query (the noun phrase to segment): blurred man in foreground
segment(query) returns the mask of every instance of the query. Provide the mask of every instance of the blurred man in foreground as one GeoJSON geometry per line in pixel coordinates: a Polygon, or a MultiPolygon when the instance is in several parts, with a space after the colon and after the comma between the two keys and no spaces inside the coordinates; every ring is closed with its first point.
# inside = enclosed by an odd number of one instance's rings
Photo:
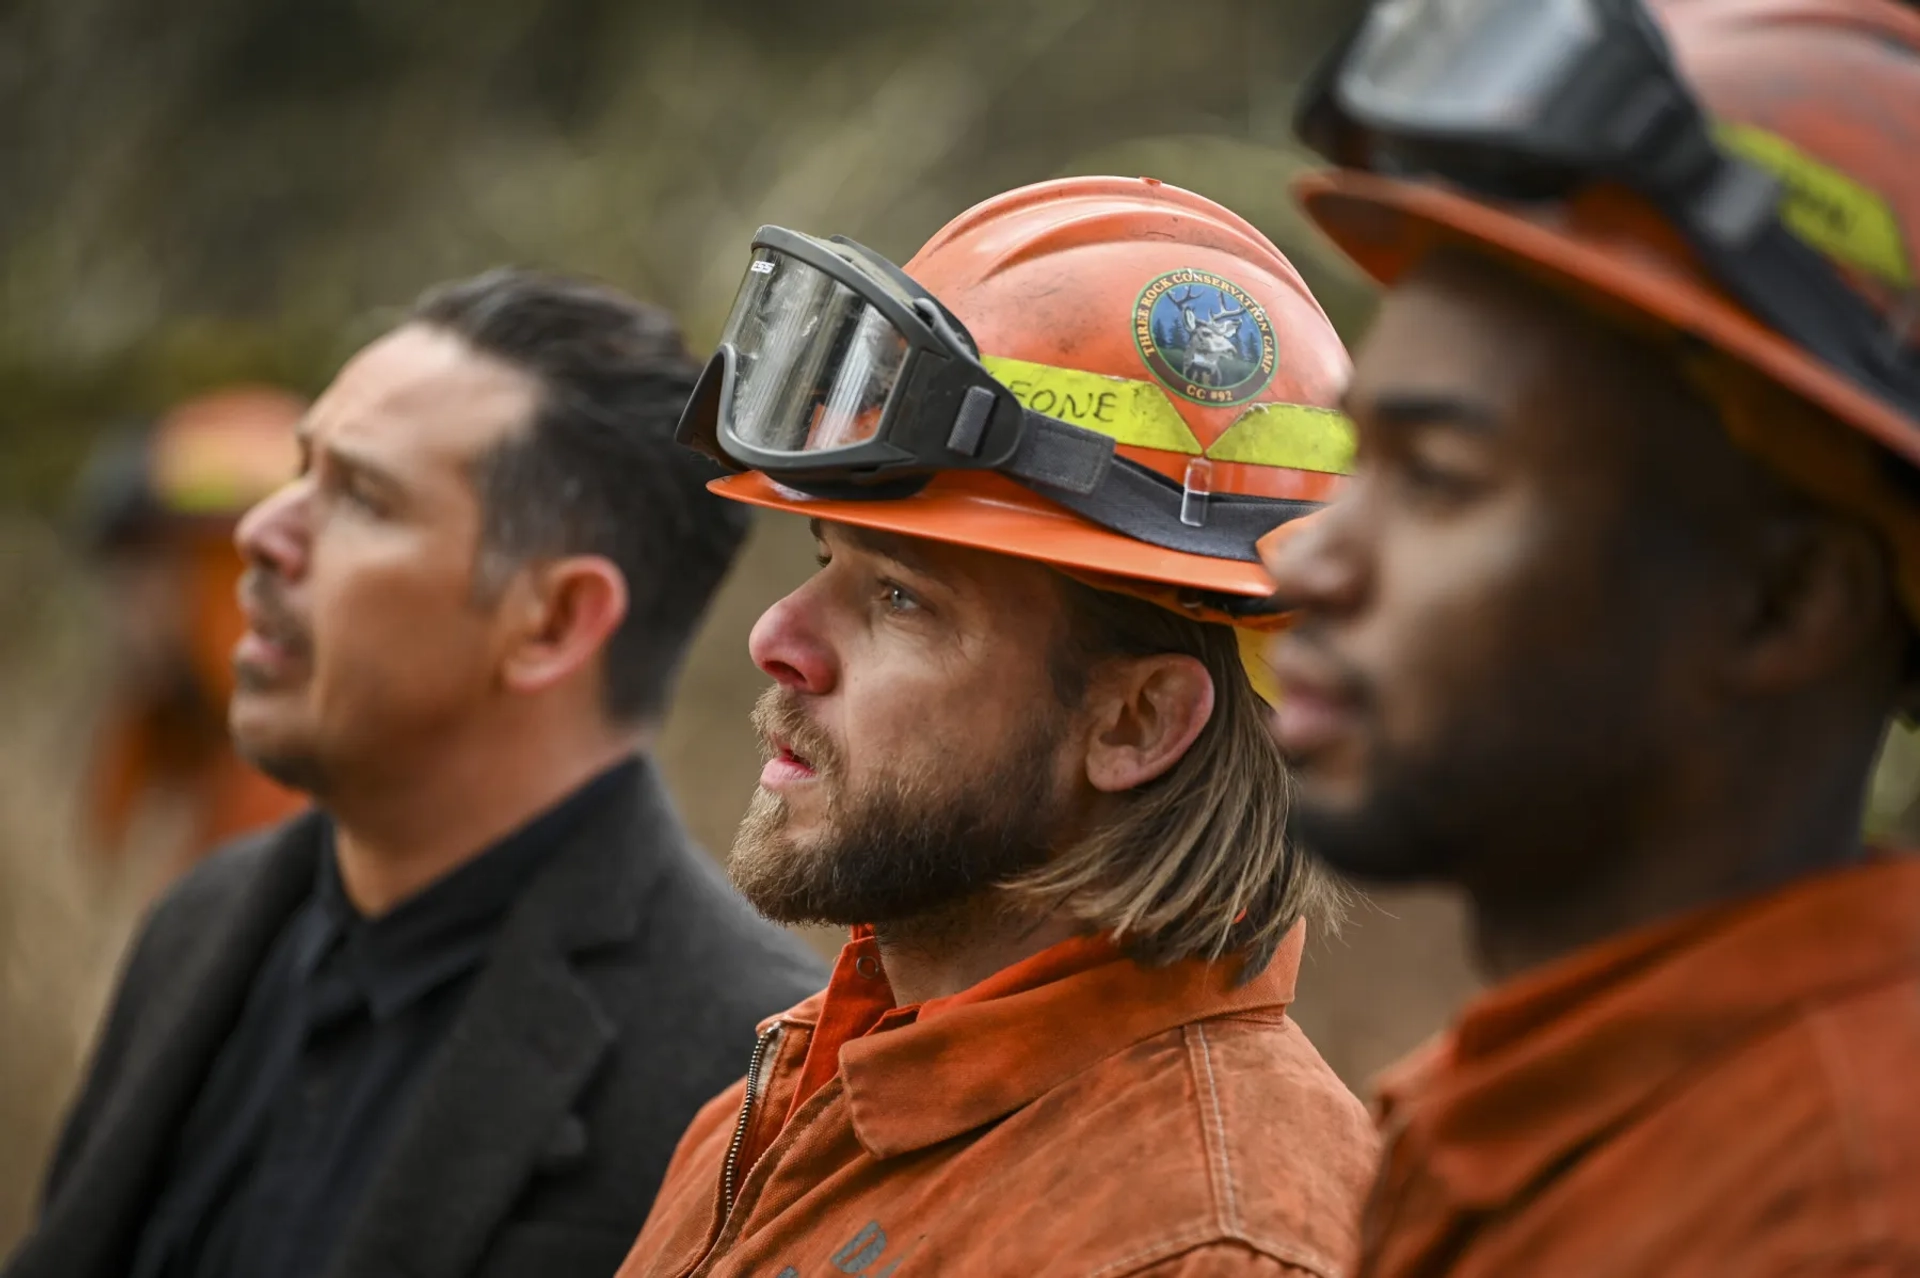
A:
{"type": "Polygon", "coordinates": [[[701,489],[711,471],[670,437],[695,371],[668,316],[599,285],[504,271],[431,292],[407,322],[354,357],[302,424],[300,476],[248,513],[237,536],[249,563],[231,723],[240,750],[272,775],[315,796],[319,809],[208,860],[161,903],[137,940],[86,1084],[53,1160],[40,1223],[7,1268],[8,1277],[603,1276],[614,1268],[647,1210],[678,1131],[751,1049],[755,1021],[820,984],[793,940],[752,916],[680,829],[645,752],[689,638],[740,542],[746,522],[701,489]]]}
{"type": "Polygon", "coordinates": [[[821,570],[762,616],[750,645],[773,682],[755,713],[769,759],[732,854],[733,880],[768,917],[854,926],[826,993],[766,1022],[745,1080],[707,1106],[688,1133],[623,1276],[803,1274],[1337,1274],[1374,1147],[1362,1110],[1288,1018],[1305,926],[1329,889],[1286,839],[1287,780],[1233,623],[1272,626],[1254,539],[1324,495],[1347,456],[1346,424],[1326,408],[1348,367],[1339,340],[1292,267],[1256,230],[1209,200],[1149,181],[1085,177],[1013,191],[962,214],[901,270],[855,246],[763,227],[740,297],[681,433],[747,473],[717,485],[730,498],[813,516],[821,570]]]}
{"type": "Polygon", "coordinates": [[[79,495],[81,531],[104,579],[114,638],[112,688],[98,736],[87,791],[87,829],[93,849],[114,862],[154,844],[170,878],[240,833],[285,819],[307,803],[301,793],[278,784],[236,756],[226,725],[233,682],[231,652],[245,626],[235,591],[245,562],[233,545],[234,524],[249,506],[284,483],[298,464],[294,428],[306,406],[292,394],[265,387],[233,387],[184,402],[135,439],[115,439],[98,451],[84,473],[79,495]]]}
{"type": "Polygon", "coordinates": [[[1360,445],[1352,487],[1268,561],[1302,620],[1278,645],[1279,737],[1300,771],[1302,836],[1340,867],[1372,879],[1453,881],[1471,894],[1484,966],[1501,984],[1384,1088],[1390,1150],[1363,1229],[1367,1277],[1913,1274],[1920,1259],[1920,861],[1863,849],[1858,831],[1868,775],[1888,721],[1920,693],[1920,352],[1915,346],[1913,252],[1920,239],[1920,14],[1880,0],[1687,0],[1659,8],[1677,63],[1653,18],[1634,2],[1464,7],[1417,2],[1379,7],[1305,118],[1308,137],[1337,159],[1403,176],[1349,170],[1308,184],[1306,207],[1390,291],[1347,394],[1360,445]]]}

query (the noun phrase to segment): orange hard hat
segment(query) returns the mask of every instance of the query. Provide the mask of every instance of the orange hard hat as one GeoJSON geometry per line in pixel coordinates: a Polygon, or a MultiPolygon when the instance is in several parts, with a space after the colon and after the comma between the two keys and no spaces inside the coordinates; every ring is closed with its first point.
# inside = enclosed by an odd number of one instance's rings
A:
{"type": "Polygon", "coordinates": [[[147,429],[109,435],[97,443],[75,487],[73,512],[78,532],[90,546],[103,552],[159,537],[168,541],[209,537],[225,541],[237,516],[292,477],[299,461],[294,429],[305,410],[305,402],[289,392],[266,386],[235,386],[180,402],[147,429]]]}
{"type": "Polygon", "coordinates": [[[306,410],[304,401],[289,392],[265,386],[238,386],[202,395],[178,405],[161,418],[154,431],[148,457],[148,479],[154,501],[162,512],[172,516],[229,518],[238,515],[293,478],[299,459],[294,429],[306,410]]]}
{"type": "MultiPolygon", "coordinates": [[[[1690,85],[1712,117],[1719,143],[1782,179],[1787,228],[1827,256],[1887,322],[1888,339],[1913,345],[1920,330],[1913,249],[1920,233],[1920,14],[1891,0],[1667,0],[1650,5],[1690,85]]],[[[1298,187],[1306,210],[1341,248],[1376,279],[1390,285],[1438,246],[1474,246],[1619,318],[1693,338],[1914,463],[1920,465],[1920,421],[1827,365],[1759,319],[1712,280],[1682,238],[1651,206],[1616,186],[1594,185],[1556,203],[1509,204],[1432,184],[1345,170],[1309,176],[1298,187]]]]}
{"type": "MultiPolygon", "coordinates": [[[[1081,176],[1022,187],[976,205],[940,230],[903,269],[971,332],[987,369],[1029,409],[1114,437],[1118,453],[1186,484],[1187,491],[1315,502],[1326,500],[1352,457],[1351,428],[1334,406],[1348,376],[1349,360],[1337,333],[1293,266],[1263,234],[1237,215],[1200,195],[1150,179],[1081,176]]],[[[1139,595],[1202,620],[1269,626],[1218,606],[1220,598],[1265,599],[1273,585],[1259,563],[1154,546],[1086,520],[1004,476],[984,471],[940,473],[912,496],[883,500],[811,498],[752,471],[715,482],[714,491],[753,504],[1041,561],[1099,587],[1139,595]]]]}

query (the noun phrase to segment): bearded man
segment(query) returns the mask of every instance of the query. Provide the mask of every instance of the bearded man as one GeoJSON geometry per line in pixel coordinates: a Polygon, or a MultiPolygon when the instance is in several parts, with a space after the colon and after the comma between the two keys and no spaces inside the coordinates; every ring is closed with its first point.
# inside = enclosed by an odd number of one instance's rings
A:
{"type": "Polygon", "coordinates": [[[732,854],[734,883],[769,918],[853,926],[827,992],[765,1022],[745,1079],[695,1119],[623,1276],[844,1274],[1339,1274],[1374,1147],[1362,1110],[1288,1018],[1307,915],[1324,911],[1331,889],[1286,839],[1287,778],[1245,661],[1270,588],[1252,542],[1326,493],[1343,456],[1345,423],[1325,406],[1345,379],[1345,352],[1297,273],[1258,232],[1220,206],[1157,182],[1100,178],[1047,183],[989,200],[944,229],[904,270],[850,244],[764,227],[727,331],[680,431],[744,473],[716,485],[724,496],[811,516],[821,568],[755,626],[750,652],[773,681],[756,714],[768,761],[732,854]],[[1183,307],[1239,318],[1236,381],[1200,386],[1185,377],[1183,307]]]}

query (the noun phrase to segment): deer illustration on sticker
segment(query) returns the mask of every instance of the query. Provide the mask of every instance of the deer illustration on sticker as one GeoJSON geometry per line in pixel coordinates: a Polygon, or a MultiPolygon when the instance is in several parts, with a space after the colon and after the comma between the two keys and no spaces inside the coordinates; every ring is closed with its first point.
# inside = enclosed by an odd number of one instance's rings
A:
{"type": "Polygon", "coordinates": [[[1145,365],[1158,381],[1181,397],[1212,407],[1230,407],[1251,401],[1268,385],[1276,369],[1277,351],[1272,323],[1265,311],[1247,292],[1223,277],[1199,269],[1182,269],[1162,274],[1148,283],[1137,299],[1133,323],[1135,340],[1145,365]]]}

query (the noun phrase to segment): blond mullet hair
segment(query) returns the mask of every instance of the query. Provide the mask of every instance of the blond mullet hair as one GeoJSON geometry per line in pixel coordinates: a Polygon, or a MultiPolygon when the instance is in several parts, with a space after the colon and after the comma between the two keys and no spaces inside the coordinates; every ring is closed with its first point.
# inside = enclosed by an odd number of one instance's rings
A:
{"type": "Polygon", "coordinates": [[[1050,661],[1051,678],[1062,704],[1077,705],[1086,693],[1090,667],[1105,658],[1179,653],[1199,659],[1213,680],[1216,701],[1210,718],[1184,756],[1167,772],[1124,796],[1117,815],[1035,869],[1004,885],[1011,896],[1036,909],[1068,914],[1093,931],[1114,936],[1131,958],[1154,967],[1189,959],[1239,958],[1241,982],[1265,970],[1286,934],[1303,918],[1336,930],[1346,908],[1347,890],[1288,836],[1287,819],[1293,793],[1289,770],[1267,727],[1268,708],[1251,686],[1231,627],[1197,621],[1138,598],[1104,591],[1061,577],[1067,628],[1050,661]]]}

